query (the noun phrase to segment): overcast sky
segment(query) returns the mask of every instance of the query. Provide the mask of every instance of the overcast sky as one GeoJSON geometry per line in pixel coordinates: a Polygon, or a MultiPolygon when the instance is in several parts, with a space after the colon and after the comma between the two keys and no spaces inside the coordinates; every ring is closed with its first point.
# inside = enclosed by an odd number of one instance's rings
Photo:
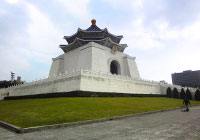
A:
{"type": "Polygon", "coordinates": [[[10,71],[15,72],[17,76],[21,76],[23,80],[30,81],[49,76],[48,75],[53,56],[55,57],[63,53],[58,46],[66,43],[62,36],[74,34],[78,28],[87,29],[91,24],[91,19],[96,19],[98,27],[102,29],[107,28],[112,33],[116,35],[123,35],[124,37],[121,42],[127,44],[128,48],[124,52],[135,57],[141,77],[144,79],[159,81],[164,80],[171,83],[171,73],[180,72],[187,70],[200,70],[200,7],[200,0],[26,0],[0,0],[0,80],[10,80],[10,71]]]}

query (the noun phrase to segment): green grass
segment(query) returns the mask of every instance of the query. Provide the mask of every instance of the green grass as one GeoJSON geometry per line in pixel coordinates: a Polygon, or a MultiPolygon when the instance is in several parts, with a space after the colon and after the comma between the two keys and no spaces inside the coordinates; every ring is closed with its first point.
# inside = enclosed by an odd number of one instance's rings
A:
{"type": "MultiPolygon", "coordinates": [[[[6,100],[0,101],[0,120],[23,128],[35,126],[56,124],[63,123],[80,121],[97,119],[130,114],[152,111],[178,107],[182,106],[182,100],[178,99],[167,98],[161,97],[144,97],[142,98],[138,97],[134,97],[104,98],[91,98],[93,97],[88,98],[82,97],[84,98],[56,98],[36,99],[14,100],[6,100]]],[[[200,101],[191,101],[192,105],[200,104],[200,101]]]]}

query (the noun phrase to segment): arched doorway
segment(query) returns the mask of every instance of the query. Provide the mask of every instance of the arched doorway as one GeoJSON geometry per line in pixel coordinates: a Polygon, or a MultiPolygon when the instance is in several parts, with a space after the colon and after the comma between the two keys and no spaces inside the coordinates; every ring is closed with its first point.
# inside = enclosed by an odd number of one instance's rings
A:
{"type": "Polygon", "coordinates": [[[121,74],[120,67],[119,63],[115,60],[113,60],[110,64],[110,71],[112,74],[116,74],[117,75],[121,74]]]}

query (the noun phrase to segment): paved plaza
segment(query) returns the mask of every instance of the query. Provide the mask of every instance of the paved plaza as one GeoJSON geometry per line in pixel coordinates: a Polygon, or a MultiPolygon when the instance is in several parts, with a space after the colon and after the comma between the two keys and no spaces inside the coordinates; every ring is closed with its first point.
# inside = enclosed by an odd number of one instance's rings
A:
{"type": "Polygon", "coordinates": [[[64,128],[52,129],[30,133],[18,134],[12,132],[0,127],[0,139],[5,140],[47,140],[142,140],[168,140],[166,139],[175,140],[200,140],[200,106],[190,107],[190,112],[181,112],[179,109],[175,110],[168,111],[150,114],[140,115],[142,116],[136,116],[129,118],[98,123],[69,127],[64,128]]]}

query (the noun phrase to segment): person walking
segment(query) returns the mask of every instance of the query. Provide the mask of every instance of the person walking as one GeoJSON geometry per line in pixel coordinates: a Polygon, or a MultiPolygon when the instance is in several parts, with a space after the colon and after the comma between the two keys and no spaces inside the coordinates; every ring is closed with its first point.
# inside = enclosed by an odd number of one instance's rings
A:
{"type": "Polygon", "coordinates": [[[184,111],[188,112],[189,111],[189,107],[187,106],[191,103],[190,102],[186,96],[183,101],[183,104],[185,104],[185,110],[184,111]]]}

